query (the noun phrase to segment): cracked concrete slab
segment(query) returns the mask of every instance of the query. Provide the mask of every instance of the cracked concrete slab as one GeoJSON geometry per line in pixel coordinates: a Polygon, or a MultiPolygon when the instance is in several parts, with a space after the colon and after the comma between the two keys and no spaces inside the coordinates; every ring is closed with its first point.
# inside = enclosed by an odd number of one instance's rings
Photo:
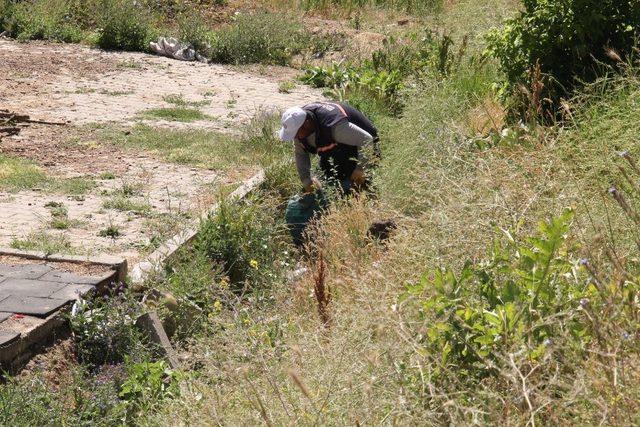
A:
{"type": "Polygon", "coordinates": [[[20,279],[37,279],[39,278],[51,270],[51,267],[43,264],[25,265],[20,264],[14,265],[8,264],[0,264],[0,277],[5,279],[9,278],[20,279]]]}
{"type": "Polygon", "coordinates": [[[78,300],[81,297],[86,295],[94,290],[94,286],[86,284],[67,285],[58,291],[50,295],[51,298],[60,299],[64,299],[68,301],[78,300]]]}
{"type": "Polygon", "coordinates": [[[0,311],[10,312],[22,314],[27,314],[41,317],[45,317],[57,310],[69,301],[65,299],[58,299],[38,297],[24,297],[10,296],[0,302],[0,311]]]}

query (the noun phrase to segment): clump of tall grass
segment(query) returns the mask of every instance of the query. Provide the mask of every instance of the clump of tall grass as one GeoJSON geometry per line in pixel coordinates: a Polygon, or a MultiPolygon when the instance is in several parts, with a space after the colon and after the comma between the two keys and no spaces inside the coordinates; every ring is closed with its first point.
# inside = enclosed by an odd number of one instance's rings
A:
{"type": "Polygon", "coordinates": [[[428,14],[436,12],[440,10],[443,4],[442,0],[301,0],[301,4],[304,9],[311,10],[327,10],[337,7],[351,11],[357,10],[366,7],[386,8],[399,10],[418,15],[428,14]]]}
{"type": "Polygon", "coordinates": [[[247,13],[238,15],[233,23],[226,28],[217,32],[210,53],[210,58],[213,62],[240,64],[259,63],[283,65],[287,65],[293,56],[304,48],[309,39],[300,22],[290,16],[264,11],[253,13],[247,13]]]}
{"type": "Polygon", "coordinates": [[[86,31],[73,14],[74,10],[70,1],[65,0],[44,1],[40,0],[32,2],[12,2],[6,1],[1,4],[0,21],[1,27],[20,40],[39,39],[46,39],[64,42],[78,42],[86,38],[86,31]]]}
{"type": "Polygon", "coordinates": [[[118,49],[132,51],[149,51],[149,43],[154,37],[154,32],[151,23],[151,18],[149,12],[134,2],[126,0],[105,0],[102,4],[99,19],[99,23],[100,27],[98,32],[97,45],[102,48],[107,49],[118,49]]]}

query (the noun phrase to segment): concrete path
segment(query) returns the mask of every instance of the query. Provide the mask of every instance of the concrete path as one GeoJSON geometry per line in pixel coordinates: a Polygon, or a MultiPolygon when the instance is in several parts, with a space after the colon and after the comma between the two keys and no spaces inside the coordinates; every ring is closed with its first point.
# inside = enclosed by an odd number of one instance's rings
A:
{"type": "Polygon", "coordinates": [[[115,271],[110,270],[97,275],[83,275],[56,269],[52,265],[44,263],[34,264],[12,263],[0,263],[0,350],[18,339],[25,330],[25,322],[20,321],[29,317],[45,319],[68,303],[94,290],[96,286],[113,276],[115,271]]]}

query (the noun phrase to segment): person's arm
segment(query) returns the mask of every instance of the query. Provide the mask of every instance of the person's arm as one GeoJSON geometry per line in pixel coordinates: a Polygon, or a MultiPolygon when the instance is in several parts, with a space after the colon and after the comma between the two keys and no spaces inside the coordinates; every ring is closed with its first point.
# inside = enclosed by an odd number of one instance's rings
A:
{"type": "Polygon", "coordinates": [[[307,189],[312,186],[311,171],[311,161],[309,153],[305,150],[303,145],[298,142],[294,142],[294,149],[295,161],[298,174],[303,186],[307,189]]]}
{"type": "Polygon", "coordinates": [[[332,135],[335,142],[347,145],[362,147],[369,145],[373,142],[373,136],[363,129],[347,120],[342,120],[333,127],[332,131],[332,135]]]}
{"type": "Polygon", "coordinates": [[[360,166],[365,166],[368,161],[367,153],[373,150],[373,143],[374,139],[372,135],[363,129],[347,120],[344,120],[335,125],[335,126],[332,130],[332,135],[335,142],[343,144],[361,147],[362,149],[358,150],[358,162],[360,166]]]}

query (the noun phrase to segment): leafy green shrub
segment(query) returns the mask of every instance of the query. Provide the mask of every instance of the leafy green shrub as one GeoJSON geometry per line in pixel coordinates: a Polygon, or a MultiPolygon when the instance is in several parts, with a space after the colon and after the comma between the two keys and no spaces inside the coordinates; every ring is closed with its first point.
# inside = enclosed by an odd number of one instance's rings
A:
{"type": "Polygon", "coordinates": [[[125,357],[134,354],[144,354],[145,349],[142,343],[141,336],[134,324],[137,316],[141,314],[139,306],[134,299],[127,298],[123,293],[97,298],[92,301],[82,300],[77,303],[76,309],[70,318],[70,324],[76,346],[78,357],[81,362],[94,366],[110,363],[116,363],[124,361],[125,357]]]}
{"type": "MultiPolygon", "coordinates": [[[[10,33],[19,40],[39,39],[54,40],[64,42],[79,42],[85,37],[85,33],[73,15],[70,1],[64,0],[57,0],[51,1],[37,0],[33,2],[20,2],[14,3],[5,11],[0,13],[0,19],[2,26],[7,28],[10,33]]],[[[1,6],[6,6],[8,2],[1,6]]]]}
{"type": "Polygon", "coordinates": [[[204,56],[210,56],[211,54],[210,50],[215,41],[215,34],[209,27],[204,20],[201,15],[192,11],[189,11],[181,14],[178,19],[178,24],[179,30],[178,39],[182,42],[191,44],[198,53],[204,56]]]}
{"type": "MultiPolygon", "coordinates": [[[[438,270],[417,284],[408,285],[407,291],[401,298],[401,304],[417,309],[419,319],[424,322],[425,332],[421,341],[426,353],[437,355],[439,368],[437,376],[453,366],[458,377],[476,379],[497,373],[509,365],[507,354],[517,354],[532,364],[538,363],[554,349],[561,348],[580,357],[583,350],[594,343],[603,331],[592,320],[593,316],[600,317],[611,309],[613,301],[617,301],[617,321],[632,320],[635,307],[626,303],[638,290],[638,283],[631,281],[608,288],[589,263],[574,256],[575,249],[567,238],[573,213],[568,210],[560,216],[540,225],[538,235],[520,242],[507,231],[507,245],[496,243],[487,261],[473,264],[468,262],[457,276],[450,270],[438,270]]],[[[566,361],[571,361],[571,355],[565,354],[566,361]]]]}
{"type": "Polygon", "coordinates": [[[153,39],[154,33],[148,12],[134,2],[127,0],[103,0],[101,13],[99,34],[97,40],[98,46],[105,49],[117,49],[131,51],[148,51],[149,47],[149,42],[153,39]]]}
{"type": "Polygon", "coordinates": [[[289,16],[267,12],[258,12],[254,14],[241,14],[231,26],[219,31],[211,50],[210,57],[212,61],[222,63],[244,64],[257,63],[287,65],[290,61],[293,55],[301,51],[309,39],[299,22],[289,16]]]}
{"type": "Polygon", "coordinates": [[[430,73],[440,77],[445,76],[459,66],[466,49],[466,37],[456,53],[452,52],[453,40],[445,35],[440,36],[432,32],[428,32],[421,36],[413,36],[410,42],[400,42],[392,40],[381,49],[373,53],[371,59],[358,66],[346,64],[334,64],[328,67],[313,67],[306,69],[301,79],[305,83],[315,87],[329,87],[334,89],[333,97],[340,99],[358,98],[360,105],[368,98],[368,103],[381,104],[392,113],[397,113],[401,110],[400,94],[408,79],[430,73]]]}
{"type": "Polygon", "coordinates": [[[127,378],[122,384],[119,396],[131,408],[137,411],[148,411],[162,402],[164,399],[179,396],[178,377],[177,373],[170,369],[164,361],[151,362],[145,361],[144,362],[127,365],[127,378]]]}
{"type": "Polygon", "coordinates": [[[640,3],[632,0],[524,0],[524,10],[511,20],[500,30],[495,30],[488,34],[489,53],[500,60],[501,67],[506,75],[510,91],[514,92],[520,85],[531,86],[533,78],[530,71],[539,63],[542,74],[548,76],[541,97],[552,99],[552,104],[547,109],[556,107],[560,98],[570,95],[574,88],[579,87],[585,81],[592,81],[605,69],[600,64],[615,64],[618,55],[622,61],[631,55],[640,25],[640,3]]]}
{"type": "Polygon", "coordinates": [[[248,203],[235,203],[223,202],[215,215],[210,217],[202,224],[195,247],[201,251],[211,260],[220,264],[236,289],[246,283],[253,286],[265,284],[274,277],[274,264],[282,255],[282,232],[274,221],[276,214],[268,209],[263,205],[259,206],[248,203]]]}

